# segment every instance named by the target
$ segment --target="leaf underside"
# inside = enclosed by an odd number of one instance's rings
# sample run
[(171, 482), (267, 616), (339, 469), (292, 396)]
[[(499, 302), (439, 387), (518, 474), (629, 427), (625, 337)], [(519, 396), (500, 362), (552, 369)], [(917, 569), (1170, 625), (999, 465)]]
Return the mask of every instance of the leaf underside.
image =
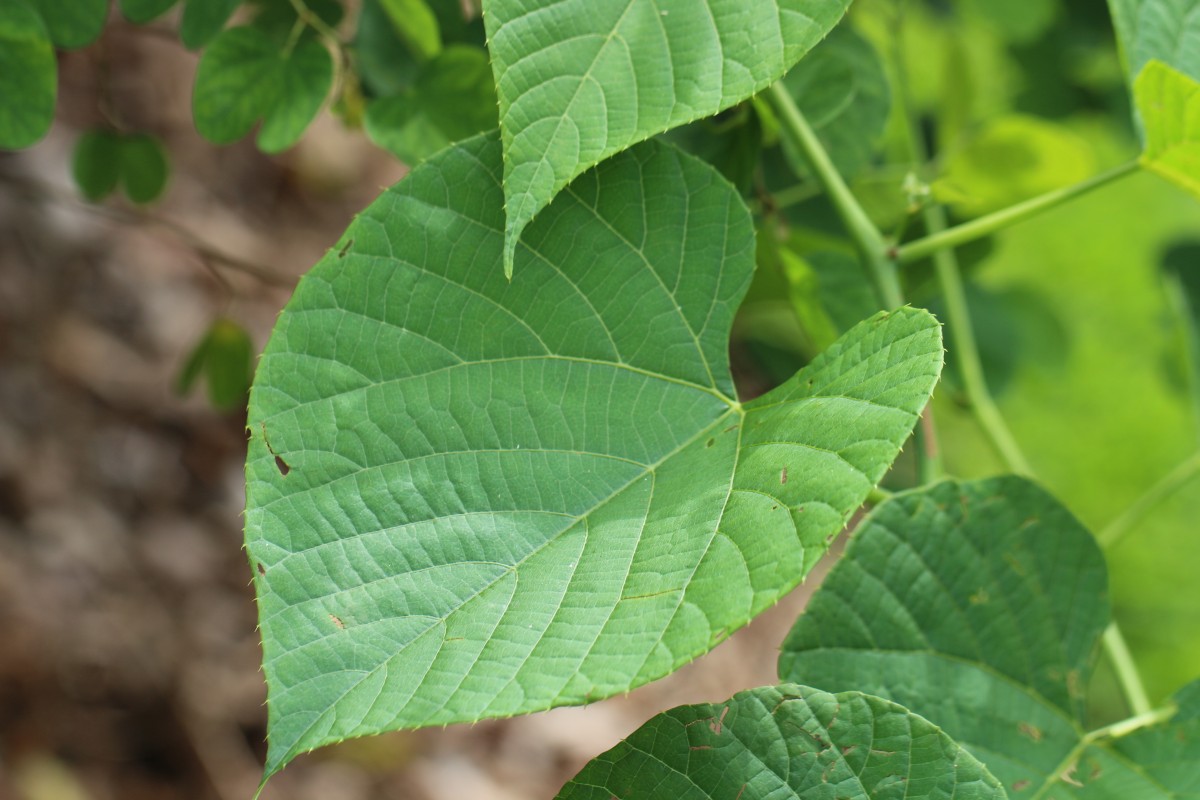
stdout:
[(804, 797), (816, 800), (922, 800), (938, 798), (961, 800), (1004, 800), (1005, 792), (983, 766), (931, 723), (886, 700), (852, 692), (835, 695), (795, 684), (754, 689), (739, 693), (726, 703), (678, 707), (654, 717), (621, 744), (593, 760), (557, 796), (563, 800), (718, 800)]
[(1115, 740), (1084, 741), (1085, 696), (1099, 640), (1110, 616), (1103, 556), (1087, 530), (1048, 494), (1023, 478), (1005, 477), (966, 483), (947, 482), (896, 497), (880, 505), (860, 527), (841, 562), (830, 573), (785, 642), (780, 660), (781, 679), (806, 682), (832, 692), (850, 687), (893, 700), (934, 722), (987, 766), (1015, 800), (1124, 797), (1155, 800), (1188, 796), (1200, 789), (1200, 722), (1181, 713), (1173, 720)]
[(630, 0), (600, 4), (585, 0), (484, 0), (484, 16), (498, 97), (504, 146), (504, 193), (507, 212), (504, 266), (509, 275), (520, 231), (574, 178), (592, 166), (635, 143), (685, 123), (714, 114), (752, 96), (779, 78), (837, 24), (850, 0), (776, 0), (748, 3), (738, 0)]
[(1200, 197), (1200, 83), (1157, 60), (1151, 60), (1134, 83), (1134, 96), (1145, 130), (1145, 148), (1140, 160), (1143, 166)]
[(753, 270), (753, 231), (745, 205), (712, 168), (662, 143), (644, 143), (580, 178), (530, 227), (517, 257), (522, 269), (510, 283), (499, 268), (504, 244), (500, 142), (493, 134), (469, 140), (428, 160), (361, 214), (344, 238), (301, 283), (266, 348), (251, 396), (246, 538), (255, 571), (269, 692), (269, 776), (302, 750), (368, 733), (510, 715), (599, 699), (663, 676), (715, 645), (798, 583), (891, 463), (933, 389), (942, 361), (940, 328), (928, 313), (907, 308), (866, 321), (781, 388), (744, 406), (734, 399), (727, 352), (731, 321)]

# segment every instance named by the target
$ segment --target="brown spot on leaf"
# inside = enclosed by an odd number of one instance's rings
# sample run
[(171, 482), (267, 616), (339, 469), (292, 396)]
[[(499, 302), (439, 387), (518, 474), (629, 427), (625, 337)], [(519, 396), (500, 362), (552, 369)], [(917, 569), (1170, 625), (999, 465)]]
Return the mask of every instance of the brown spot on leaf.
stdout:
[(1022, 779), (1017, 781), (1012, 784), (1012, 789), (1015, 791), (1022, 791), (1030, 787), (1032, 782), (1026, 779)]
[(1043, 732), (1036, 726), (1026, 722), (1021, 722), (1018, 727), (1019, 733), (1036, 742), (1042, 741), (1043, 736)]
[(258, 573), (265, 576), (266, 572), (265, 566), (259, 561), (256, 565)]
[(350, 248), (354, 243), (354, 239), (352, 238), (345, 243), (338, 253), (338, 258), (343, 258), (347, 253)]
[(338, 617), (330, 612), (329, 616), (330, 620), (334, 623), (337, 628), (345, 630), (345, 625), (343, 621)]
[(786, 467), (781, 470), (780, 479), (781, 485), (785, 485), (788, 480), (788, 472)]

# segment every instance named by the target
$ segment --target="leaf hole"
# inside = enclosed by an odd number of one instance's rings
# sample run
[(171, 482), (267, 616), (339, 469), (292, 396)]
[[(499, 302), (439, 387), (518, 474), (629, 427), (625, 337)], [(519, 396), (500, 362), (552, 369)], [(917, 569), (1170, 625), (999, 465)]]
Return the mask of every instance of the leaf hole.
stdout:
[(259, 574), (265, 576), (266, 572), (265, 566), (259, 561), (256, 565)]
[(291, 472), (291, 467), (285, 462), (283, 458), (278, 455), (274, 456), (276, 466), (282, 476), (286, 476)]

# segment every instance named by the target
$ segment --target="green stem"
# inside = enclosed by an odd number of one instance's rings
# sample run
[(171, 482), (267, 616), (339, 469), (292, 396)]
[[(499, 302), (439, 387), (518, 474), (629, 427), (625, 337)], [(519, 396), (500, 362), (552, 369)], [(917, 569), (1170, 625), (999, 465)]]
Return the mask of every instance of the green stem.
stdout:
[(1083, 737), (1083, 745), (1089, 745), (1103, 739), (1114, 739), (1121, 738), (1146, 727), (1168, 721), (1174, 716), (1178, 709), (1173, 704), (1164, 707), (1150, 710), (1090, 732)]
[(818, 181), (826, 193), (856, 245), (882, 306), (893, 310), (904, 303), (895, 266), (887, 256), (887, 247), (882, 235), (871, 221), (839, 173), (813, 130), (782, 84), (776, 82), (763, 95), (780, 121), (781, 133), (795, 149), (803, 154), (809, 162)]
[(926, 258), (942, 250), (967, 243), (1030, 218), (1135, 172), (1140, 164), (1135, 160), (1074, 185), (1053, 191), (960, 225), (937, 232), (930, 231), (925, 237), (898, 247), (894, 252), (897, 263), (906, 264)]
[(1141, 496), (1124, 512), (1107, 525), (1097, 536), (1098, 541), (1106, 549), (1113, 547), (1126, 535), (1135, 529), (1152, 510), (1190, 482), (1200, 474), (1200, 451), (1196, 451)]
[(1104, 648), (1120, 685), (1133, 713), (1140, 716), (1150, 712), (1152, 707), (1142, 681), (1127, 644), (1116, 622), (1114, 620), (1105, 631), (1103, 638)]

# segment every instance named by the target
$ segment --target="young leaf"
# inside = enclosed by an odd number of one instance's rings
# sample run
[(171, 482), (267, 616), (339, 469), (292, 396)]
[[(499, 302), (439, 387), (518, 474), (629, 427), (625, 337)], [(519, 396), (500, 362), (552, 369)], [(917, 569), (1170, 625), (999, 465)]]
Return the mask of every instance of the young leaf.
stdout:
[(711, 115), (753, 95), (780, 77), (834, 27), (846, 10), (850, 0), (773, 0), (751, 3), (719, 3), (682, 0), (601, 3), (573, 0), (548, 4), (538, 0), (485, 0), (485, 20), (499, 100), (504, 149), (504, 187), (507, 212), (504, 270), (511, 275), (517, 240), (525, 226), (577, 175), (611, 155), (667, 129)]
[[(869, 162), (883, 133), (891, 107), (891, 94), (881, 61), (873, 46), (848, 26), (839, 26), (783, 78), (784, 85), (806, 117), (841, 174), (850, 177)], [(800, 175), (809, 175), (808, 161), (802, 154), (793, 152), (784, 141), (784, 150), (794, 171)]]
[(1152, 60), (1144, 68), (1134, 84), (1134, 97), (1144, 128), (1146, 146), (1139, 160), (1143, 166), (1200, 197), (1200, 85), (1195, 80), (1157, 60)]
[(742, 691), (726, 703), (677, 707), (654, 717), (618, 746), (590, 762), (558, 795), (559, 800), (722, 800), (738, 798), (826, 798), (840, 800), (1005, 800), (1005, 791), (987, 769), (930, 722), (889, 701), (852, 691), (835, 695), (807, 687), (788, 684)]
[[(898, 496), (878, 506), (859, 529), (845, 555), (824, 582), (784, 644), (779, 667), (783, 680), (803, 680), (833, 692), (849, 686), (888, 698), (931, 720), (982, 761), (1008, 790), (1010, 798), (1125, 797), (1154, 800), (1180, 797), (1200, 786), (1200, 723), (1177, 720), (1125, 738), (1084, 735), (1085, 696), (1100, 635), (1110, 619), (1106, 572), (1100, 549), (1082, 525), (1052, 497), (1024, 478), (1006, 477), (966, 483), (946, 482)], [(1156, 757), (1145, 758), (1147, 740), (1163, 746)]]
[(328, 51), (314, 39), (302, 38), (290, 52), (285, 52), (268, 33), (256, 27), (242, 26), (223, 31), (205, 50), (198, 68), (193, 99), (193, 112), (197, 130), (209, 140), (219, 144), (229, 143), (244, 136), (259, 118), (263, 120), (257, 139), (259, 148), (268, 153), (280, 152), (294, 144), (319, 110), (332, 83), (332, 62)]
[(184, 44), (191, 49), (196, 49), (206, 45), (219, 34), (242, 0), (187, 0), (180, 28), (180, 36)]
[(464, 45), (452, 45), (422, 67), (412, 91), (375, 101), (367, 108), (366, 129), (371, 140), (390, 151), (407, 164), (415, 164), (451, 143), (497, 127), (496, 99), (486, 52), (481, 49)]
[(302, 751), (355, 735), (508, 715), (598, 699), (659, 678), (714, 646), (797, 584), (890, 465), (926, 402), (942, 365), (940, 327), (927, 312), (905, 308), (864, 322), (782, 387), (748, 404), (737, 402), (727, 360), (730, 323), (753, 270), (753, 232), (747, 208), (711, 167), (662, 143), (645, 143), (581, 177), (528, 229), (511, 283), (499, 270), (505, 243), (500, 139), (488, 134), (431, 157), (361, 214), (340, 243), (301, 282), (266, 347), (251, 397), (246, 541), (255, 569), (269, 693), (269, 776)]
[(18, 149), (32, 145), (47, 132), (54, 118), (57, 75), (57, 67), (53, 48), (46, 27), (37, 11), (23, 0), (10, 0), (0, 5), (0, 149)]
[(121, 143), (121, 182), (129, 199), (138, 204), (148, 203), (156, 199), (162, 192), (166, 184), (168, 169), (167, 157), (159, 141), (154, 137), (144, 134), (132, 134), (124, 137)]
[(123, 15), (130, 21), (139, 24), (147, 23), (160, 16), (176, 4), (177, 0), (119, 0), (119, 5)]
[(40, 12), (51, 40), (56, 46), (66, 49), (73, 49), (85, 46), (96, 40), (103, 29), (108, 13), (108, 0), (71, 0), (67, 3), (60, 0), (32, 0), (32, 5)]
[(74, 153), (72, 167), (73, 177), (82, 194), (89, 200), (95, 202), (104, 198), (116, 188), (121, 172), (121, 153), (122, 141), (119, 134), (101, 129), (87, 131), (78, 140)]

